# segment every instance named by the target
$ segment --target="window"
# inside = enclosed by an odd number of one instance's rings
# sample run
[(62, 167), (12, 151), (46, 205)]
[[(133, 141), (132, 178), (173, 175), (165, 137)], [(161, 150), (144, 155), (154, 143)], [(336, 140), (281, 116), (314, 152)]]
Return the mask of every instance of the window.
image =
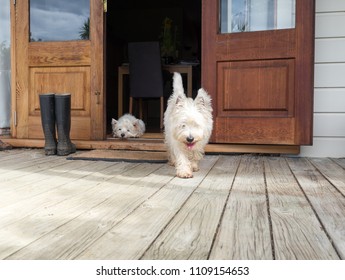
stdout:
[(11, 52), (10, 39), (10, 0), (1, 1), (0, 18), (0, 128), (8, 128), (10, 127), (10, 120), (11, 98), (11, 57), (10, 50)]
[(90, 0), (30, 0), (30, 42), (41, 41), (59, 41), (82, 40), (89, 40), (89, 34), (90, 4)]
[(220, 32), (223, 33), (247, 32), (254, 31), (258, 31), (293, 28), (295, 27), (295, 0), (220, 0)]

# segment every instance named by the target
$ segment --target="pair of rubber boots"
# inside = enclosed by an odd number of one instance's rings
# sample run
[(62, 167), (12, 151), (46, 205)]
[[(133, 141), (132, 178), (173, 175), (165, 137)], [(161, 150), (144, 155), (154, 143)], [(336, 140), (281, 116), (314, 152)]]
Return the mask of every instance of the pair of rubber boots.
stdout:
[[(44, 147), (46, 155), (55, 155), (64, 156), (76, 152), (76, 146), (71, 142), (70, 138), (71, 116), (71, 96), (69, 93), (65, 94), (59, 94), (49, 93), (45, 94), (39, 94), (42, 126), (45, 138), (45, 147)], [(57, 128), (58, 142), (56, 136), (56, 127)]]

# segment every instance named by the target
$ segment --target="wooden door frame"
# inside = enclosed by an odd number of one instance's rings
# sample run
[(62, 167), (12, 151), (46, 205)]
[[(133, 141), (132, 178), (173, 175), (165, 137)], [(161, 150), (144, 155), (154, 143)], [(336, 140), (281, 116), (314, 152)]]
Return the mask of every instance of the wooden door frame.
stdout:
[[(97, 104), (100, 106), (91, 106), (91, 115), (97, 116), (96, 120), (91, 117), (91, 130), (92, 140), (104, 140), (106, 137), (106, 69), (106, 56), (105, 52), (106, 48), (106, 18), (104, 10), (103, 1), (96, 1), (90, 0), (90, 31), (91, 51), (91, 62), (91, 104)], [(99, 88), (93, 87), (97, 84), (102, 86)], [(103, 24), (98, 23), (99, 20), (103, 21)], [(101, 40), (102, 44), (98, 44)]]
[[(306, 106), (299, 106), (294, 113), (297, 121), (294, 125), (294, 131), (295, 137), (294, 142), (300, 145), (311, 145), (313, 138), (312, 128), (313, 126), (313, 101), (314, 75), (313, 71), (314, 67), (314, 42), (315, 0), (296, 0), (296, 29), (291, 29), (290, 33), (294, 34), (297, 41), (297, 47), (296, 54), (297, 60), (295, 77), (297, 77), (294, 90), (298, 89), (295, 95), (295, 104), (303, 104)], [(207, 54), (216, 52), (217, 45), (227, 43), (219, 41), (217, 37), (219, 34), (219, 0), (207, 0), (216, 2), (210, 9), (206, 2), (202, 1), (202, 73), (202, 85), (211, 95), (213, 100), (217, 103), (217, 59)], [(217, 105), (213, 103), (214, 107), (214, 119), (217, 115)], [(223, 34), (220, 36), (228, 37), (233, 36), (230, 34)], [(213, 18), (218, 20), (204, 21), (205, 18), (209, 19)], [(215, 122), (214, 131), (217, 131), (217, 122)], [(213, 135), (210, 140), (215, 142), (215, 136)], [(259, 32), (261, 36), (266, 36), (264, 32)], [(307, 118), (301, 118), (302, 115), (307, 115)], [(274, 34), (274, 31), (268, 31), (268, 33)], [(302, 25), (305, 22), (308, 17), (307, 23)], [(303, 71), (306, 69), (310, 69), (310, 71)]]
[(14, 4), (10, 4), (10, 11), (11, 33), (11, 123), (10, 121), (11, 136), (15, 138), (17, 137), (16, 120), (16, 110), (17, 106), (16, 97), (16, 85), (15, 87), (16, 81), (16, 56), (15, 52), (16, 46), (16, 19), (15, 6)]
[[(296, 88), (300, 88), (300, 92), (311, 93), (309, 94), (295, 94), (296, 102), (306, 105), (303, 109), (302, 106), (298, 107), (295, 113), (296, 116), (300, 121), (296, 123), (295, 129), (299, 132), (299, 140), (302, 144), (311, 145), (313, 141), (313, 121), (314, 73), (314, 62), (315, 26), (315, 0), (296, 0), (296, 25), (297, 39), (303, 47), (297, 48), (297, 57), (298, 57), (295, 76), (300, 78), (296, 80)], [(310, 67), (312, 71), (303, 71), (306, 67)], [(307, 18), (312, 18), (306, 22), (302, 19)], [(306, 114), (309, 118), (300, 118)], [(303, 27), (300, 23), (303, 21), (305, 23)], [(305, 1), (303, 6), (301, 1)], [(310, 127), (312, 129), (306, 129)], [(311, 40), (313, 44), (310, 43)]]

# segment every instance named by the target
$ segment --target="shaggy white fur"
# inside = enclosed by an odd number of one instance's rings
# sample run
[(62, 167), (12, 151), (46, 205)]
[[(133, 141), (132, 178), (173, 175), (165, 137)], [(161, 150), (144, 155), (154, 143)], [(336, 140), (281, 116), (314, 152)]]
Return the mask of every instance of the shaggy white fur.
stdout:
[(175, 166), (177, 176), (183, 178), (189, 178), (193, 177), (193, 171), (199, 171), (198, 163), (204, 157), (204, 147), (208, 142), (212, 132), (213, 126), (211, 98), (203, 88), (199, 89), (197, 96), (194, 100), (191, 98), (187, 98), (184, 92), (181, 75), (178, 73), (174, 73), (173, 82), (173, 93), (168, 101), (168, 106), (164, 115), (165, 137), (165, 142), (167, 146), (169, 161), (170, 164)]
[(140, 137), (141, 136), (145, 133), (145, 125), (143, 121), (134, 117), (134, 116), (130, 114), (126, 114), (121, 117), (120, 117), (118, 121), (114, 119), (112, 119), (112, 123), (113, 137), (124, 138)]

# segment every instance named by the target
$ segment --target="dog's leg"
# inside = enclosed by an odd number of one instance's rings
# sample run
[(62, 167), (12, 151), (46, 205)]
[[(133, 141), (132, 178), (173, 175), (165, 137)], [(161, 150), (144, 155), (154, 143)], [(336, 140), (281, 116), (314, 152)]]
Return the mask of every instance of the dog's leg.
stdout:
[(176, 166), (175, 164), (176, 170), (176, 175), (181, 178), (192, 178), (193, 176), (192, 168), (191, 163), (187, 157), (183, 154), (179, 154), (176, 159)]
[(204, 154), (203, 150), (201, 151), (194, 151), (192, 155), (194, 156), (191, 159), (191, 163), (193, 172), (195, 172), (199, 171), (199, 163), (201, 159), (202, 159)]
[(175, 166), (175, 159), (169, 151), (168, 149), (168, 164), (172, 166)]
[(171, 147), (168, 146), (167, 150), (168, 164), (172, 166), (175, 166), (176, 160), (176, 156), (175, 158), (174, 152), (171, 148)]
[(193, 160), (192, 163), (191, 162), (193, 172), (195, 172), (199, 171), (199, 165), (198, 167), (199, 161), (197, 160)]

